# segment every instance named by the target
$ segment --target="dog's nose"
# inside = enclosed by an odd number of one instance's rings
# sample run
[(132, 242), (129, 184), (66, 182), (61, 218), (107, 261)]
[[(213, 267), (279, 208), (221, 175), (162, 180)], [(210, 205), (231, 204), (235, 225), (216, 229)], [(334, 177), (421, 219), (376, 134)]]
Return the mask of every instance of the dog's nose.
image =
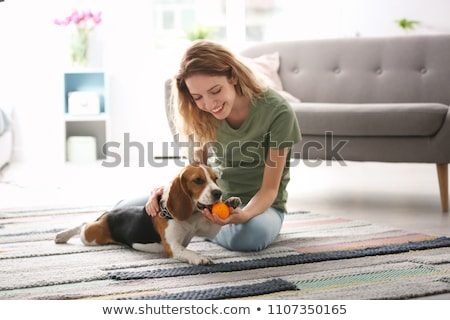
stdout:
[(222, 194), (221, 190), (217, 189), (216, 189), (212, 191), (212, 195), (215, 200), (221, 199), (219, 198), (223, 195)]

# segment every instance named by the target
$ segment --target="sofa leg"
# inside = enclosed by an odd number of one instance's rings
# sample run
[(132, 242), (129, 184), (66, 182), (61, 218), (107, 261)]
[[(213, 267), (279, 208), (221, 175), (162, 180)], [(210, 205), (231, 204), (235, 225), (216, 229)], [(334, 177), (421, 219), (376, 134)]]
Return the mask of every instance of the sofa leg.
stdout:
[(438, 177), (440, 192), (442, 211), (444, 212), (448, 212), (449, 210), (449, 205), (448, 184), (448, 164), (446, 163), (444, 164), (437, 164), (437, 169)]

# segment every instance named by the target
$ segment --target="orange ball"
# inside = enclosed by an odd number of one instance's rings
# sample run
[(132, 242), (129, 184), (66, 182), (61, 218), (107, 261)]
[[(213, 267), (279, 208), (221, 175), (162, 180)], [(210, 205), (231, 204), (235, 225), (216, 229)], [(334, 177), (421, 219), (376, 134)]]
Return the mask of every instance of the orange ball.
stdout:
[(224, 219), (228, 217), (230, 213), (230, 209), (226, 204), (222, 202), (217, 202), (219, 203), (215, 203), (212, 207), (212, 213), (217, 215), (219, 218)]

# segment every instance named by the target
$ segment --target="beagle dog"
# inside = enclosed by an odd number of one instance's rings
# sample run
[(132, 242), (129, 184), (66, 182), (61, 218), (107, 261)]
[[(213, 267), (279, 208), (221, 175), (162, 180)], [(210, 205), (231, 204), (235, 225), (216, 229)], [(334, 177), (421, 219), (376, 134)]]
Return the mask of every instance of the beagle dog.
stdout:
[[(214, 262), (208, 257), (202, 256), (195, 252), (186, 248), (194, 236), (212, 238), (220, 231), (220, 226), (205, 219), (199, 210), (206, 208), (211, 208), (214, 203), (221, 201), (222, 193), (216, 182), (217, 178), (211, 167), (201, 164), (189, 164), (164, 188), (164, 192), (160, 200), (160, 214), (154, 217), (149, 216), (144, 207), (132, 207), (113, 209), (102, 214), (95, 222), (85, 223), (77, 227), (58, 233), (55, 238), (56, 244), (65, 243), (71, 238), (79, 235), (82, 242), (87, 245), (123, 244), (140, 251), (155, 253), (165, 252), (166, 256), (193, 264), (210, 264)], [(237, 197), (231, 197), (224, 202), (229, 206), (235, 208), (241, 205), (241, 200)]]

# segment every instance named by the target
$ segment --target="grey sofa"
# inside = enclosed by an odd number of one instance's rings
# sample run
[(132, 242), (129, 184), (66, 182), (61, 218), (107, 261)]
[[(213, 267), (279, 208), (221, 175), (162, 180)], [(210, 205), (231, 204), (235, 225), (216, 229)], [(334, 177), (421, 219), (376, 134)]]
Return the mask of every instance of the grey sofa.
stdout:
[(300, 99), (301, 103), (292, 103), (302, 132), (303, 141), (295, 147), (293, 154), (296, 158), (333, 160), (431, 163), (437, 165), (442, 210), (448, 213), (448, 166), (450, 156), (450, 35), (429, 35), (379, 38), (354, 38), (262, 43), (245, 49), (241, 54), (251, 58), (275, 52), (280, 54), (279, 74), (284, 90)]

